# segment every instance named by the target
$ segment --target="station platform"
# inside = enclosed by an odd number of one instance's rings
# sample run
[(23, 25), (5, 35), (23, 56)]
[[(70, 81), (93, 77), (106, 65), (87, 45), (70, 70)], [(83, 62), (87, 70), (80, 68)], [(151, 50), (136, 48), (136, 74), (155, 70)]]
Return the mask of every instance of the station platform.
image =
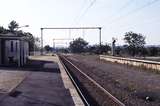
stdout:
[(33, 56), (35, 57), (30, 57), (30, 59), (29, 64), (25, 66), (22, 68), (0, 68), (0, 106), (84, 106), (84, 105), (76, 90), (65, 71), (57, 56)]

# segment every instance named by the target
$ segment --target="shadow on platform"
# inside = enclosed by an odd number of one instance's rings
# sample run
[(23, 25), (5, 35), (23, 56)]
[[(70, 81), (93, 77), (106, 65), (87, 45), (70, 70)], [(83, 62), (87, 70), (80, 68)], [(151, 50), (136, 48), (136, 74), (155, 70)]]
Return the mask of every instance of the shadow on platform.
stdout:
[(6, 66), (2, 65), (4, 66), (0, 66), (0, 70), (4, 70), (5, 72), (5, 70), (10, 71), (26, 71), (41, 72), (47, 72), (56, 73), (60, 73), (60, 71), (57, 63), (52, 61), (38, 60), (28, 60), (27, 64), (22, 67), (12, 66), (14, 65)]

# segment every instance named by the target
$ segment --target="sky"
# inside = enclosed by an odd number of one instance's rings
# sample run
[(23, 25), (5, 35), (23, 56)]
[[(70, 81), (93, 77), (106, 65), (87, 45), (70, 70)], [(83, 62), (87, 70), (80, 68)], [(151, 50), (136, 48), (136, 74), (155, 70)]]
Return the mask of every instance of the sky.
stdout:
[[(18, 29), (30, 32), (36, 37), (40, 37), (40, 28), (43, 27), (102, 27), (102, 42), (103, 44), (107, 43), (111, 43), (113, 37), (117, 39), (116, 45), (123, 45), (124, 43), (123, 37), (125, 33), (131, 31), (142, 34), (146, 37), (146, 41), (147, 45), (160, 45), (160, 0), (0, 0), (0, 26), (7, 28), (9, 23), (14, 20), (21, 26), (25, 25), (29, 25), (29, 27)], [(53, 39), (75, 39), (81, 37), (91, 44), (99, 44), (99, 34), (98, 30), (44, 30), (44, 45), (53, 45)], [(67, 46), (69, 41), (70, 40), (56, 40), (56, 46)]]

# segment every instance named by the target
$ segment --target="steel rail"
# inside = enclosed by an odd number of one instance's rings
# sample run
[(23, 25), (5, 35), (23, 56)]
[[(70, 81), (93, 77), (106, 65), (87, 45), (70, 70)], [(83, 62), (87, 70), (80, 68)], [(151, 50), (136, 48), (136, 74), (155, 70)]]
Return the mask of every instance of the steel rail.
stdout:
[(120, 106), (125, 106), (125, 104), (124, 104), (119, 100), (111, 94), (103, 87), (94, 80), (89, 76), (82, 71), (70, 61), (63, 56), (63, 60), (64, 59), (69, 63), (82, 74), (87, 78), (98, 87), (107, 95), (110, 97), (108, 98), (110, 98), (116, 103)]
[(74, 85), (78, 93), (82, 99), (82, 100), (86, 106), (90, 106), (90, 105), (85, 97), (80, 89), (72, 76), (64, 64), (61, 59), (62, 57), (63, 56), (58, 56), (60, 61), (60, 62), (64, 68), (69, 77)]

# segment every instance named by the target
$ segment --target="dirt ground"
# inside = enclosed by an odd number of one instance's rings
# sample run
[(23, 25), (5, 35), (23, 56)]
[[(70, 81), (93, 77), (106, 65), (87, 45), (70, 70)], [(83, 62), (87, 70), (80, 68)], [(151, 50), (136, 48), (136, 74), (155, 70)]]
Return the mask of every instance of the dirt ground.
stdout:
[(99, 56), (91, 55), (85, 55), (87, 56), (81, 55), (68, 55), (67, 57), (71, 60), (81, 69), (91, 77), (95, 79), (98, 82), (113, 95), (119, 99), (121, 101), (128, 106), (160, 106), (160, 74), (153, 73), (145, 70), (143, 69), (138, 69), (138, 68), (125, 65), (119, 64), (103, 61), (99, 59)]

